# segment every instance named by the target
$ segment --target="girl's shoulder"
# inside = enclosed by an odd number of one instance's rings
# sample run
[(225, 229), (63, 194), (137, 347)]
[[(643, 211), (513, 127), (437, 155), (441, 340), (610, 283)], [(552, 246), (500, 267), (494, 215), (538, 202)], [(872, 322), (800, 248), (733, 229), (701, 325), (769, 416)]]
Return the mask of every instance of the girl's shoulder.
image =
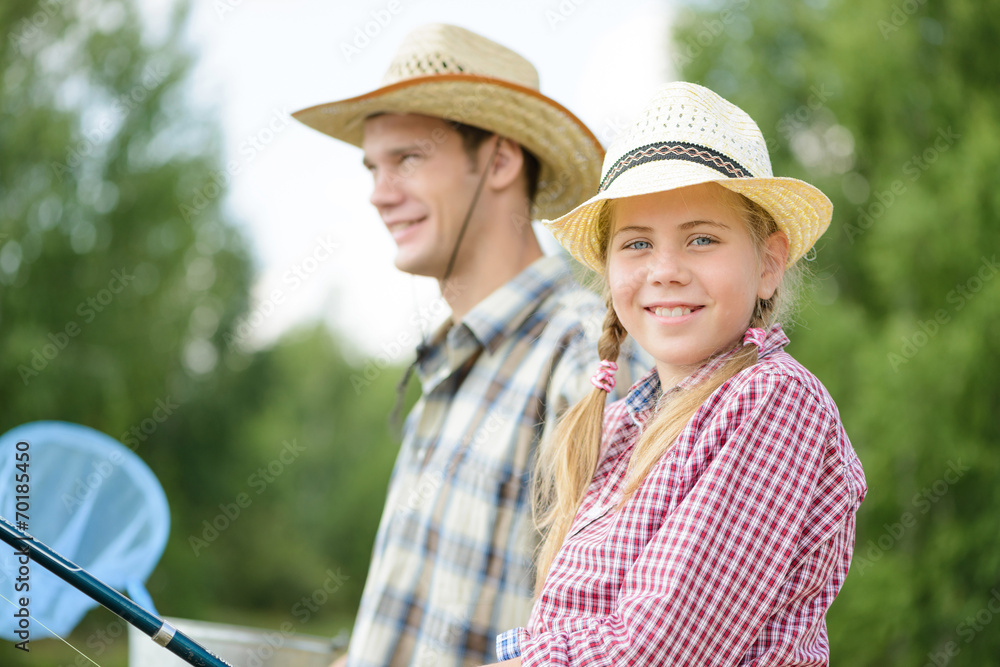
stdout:
[(702, 427), (715, 420), (715, 427), (738, 429), (738, 423), (751, 415), (765, 428), (775, 433), (788, 433), (787, 443), (790, 449), (803, 446), (804, 439), (810, 441), (823, 452), (817, 459), (826, 474), (838, 476), (850, 490), (846, 497), (855, 509), (868, 490), (861, 463), (846, 432), (835, 401), (819, 379), (789, 354), (781, 350), (767, 355), (756, 364), (740, 372), (723, 385), (710, 400), (716, 399), (715, 405), (704, 416)]
[(777, 350), (768, 354), (754, 365), (738, 373), (720, 388), (719, 392), (732, 397), (749, 395), (750, 398), (794, 393), (801, 397), (801, 401), (809, 403), (828, 412), (830, 417), (839, 422), (840, 416), (835, 401), (821, 381), (810, 371), (784, 350)]

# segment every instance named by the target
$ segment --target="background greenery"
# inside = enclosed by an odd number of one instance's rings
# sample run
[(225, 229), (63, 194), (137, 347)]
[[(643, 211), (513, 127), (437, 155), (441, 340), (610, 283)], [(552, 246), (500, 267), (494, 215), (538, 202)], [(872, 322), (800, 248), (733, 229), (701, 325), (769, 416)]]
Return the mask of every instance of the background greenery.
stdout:
[[(349, 378), (365, 364), (322, 327), (291, 332), (269, 349), (250, 353), (227, 343), (247, 310), (253, 270), (245, 240), (212, 195), (187, 211), (221, 165), (218, 126), (186, 108), (181, 89), (194, 56), (177, 46), (186, 11), (180, 6), (163, 44), (142, 40), (138, 16), (125, 4), (122, 15), (102, 4), (19, 1), (0, 4), (0, 432), (36, 418), (81, 422), (110, 434), (124, 434), (151, 416), (159, 399), (180, 406), (135, 448), (159, 476), (172, 504), (170, 545), (148, 585), (163, 614), (273, 627), (291, 619), (301, 631), (331, 636), (347, 623), (356, 607), (396, 445), (384, 424), (400, 369), (390, 368), (357, 394)], [(855, 565), (828, 618), (834, 665), (1000, 664), (1000, 631), (987, 604), (1000, 597), (1000, 506), (998, 437), (1000, 302), (993, 257), (999, 241), (1000, 92), (995, 42), (1000, 32), (1000, 4), (996, 0), (739, 2), (687, 2), (680, 7), (670, 56), (683, 78), (709, 86), (750, 113), (767, 137), (775, 173), (803, 178), (820, 186), (835, 201), (835, 222), (818, 245), (812, 281), (789, 348), (830, 388), (864, 466), (871, 491), (859, 514)], [(124, 665), (124, 640), (96, 640), (115, 620), (97, 608), (69, 638), (103, 665)], [(54, 642), (34, 642), (31, 656), (0, 646), (4, 665), (75, 664), (75, 653)], [(242, 492), (253, 501), (222, 535), (195, 549), (190, 540)], [(99, 312), (83, 307), (123, 268), (135, 280)], [(327, 580), (337, 573), (340, 588), (306, 617), (293, 610)], [(256, 472), (275, 461), (287, 441), (302, 451), (261, 489)], [(81, 327), (51, 359), (35, 356), (72, 322)]]
[(955, 0), (944, 3), (912, 1), (813, 0), (801, 3), (758, 2), (696, 3), (682, 11), (675, 41), (684, 78), (703, 83), (746, 110), (767, 136), (775, 173), (802, 178), (818, 185), (835, 202), (834, 224), (820, 241), (814, 263), (815, 290), (792, 337), (791, 351), (823, 380), (839, 404), (845, 425), (864, 465), (870, 491), (858, 517), (857, 545), (851, 573), (828, 617), (833, 662), (846, 665), (1000, 664), (1000, 628), (987, 604), (1000, 609), (1000, 454), (998, 359), (1000, 355), (1000, 288), (996, 252), (1000, 246), (1000, 191), (996, 188), (1000, 150), (1000, 74), (990, 44), (1000, 33), (1000, 3)]
[[(361, 371), (366, 359), (347, 360), (338, 337), (319, 327), (290, 333), (269, 349), (250, 353), (231, 343), (248, 311), (253, 270), (245, 237), (221, 211), (221, 192), (211, 184), (222, 165), (217, 122), (186, 109), (183, 86), (194, 57), (177, 46), (187, 10), (180, 4), (163, 43), (149, 44), (136, 9), (126, 2), (65, 3), (21, 1), (0, 5), (0, 375), (0, 433), (23, 422), (55, 418), (89, 425), (131, 444), (159, 477), (171, 504), (171, 532), (167, 550), (147, 586), (162, 614), (275, 628), (289, 620), (298, 632), (333, 636), (350, 621), (357, 605), (397, 443), (385, 423), (400, 370), (390, 367), (357, 393), (348, 378)], [(125, 664), (125, 646), (116, 617), (98, 607), (69, 638), (103, 666)], [(0, 648), (2, 665), (75, 665), (76, 653), (55, 641), (36, 641), (29, 656), (7, 644)], [(244, 492), (252, 500), (217, 538), (205, 528)], [(133, 277), (108, 304), (106, 289), (116, 270)], [(173, 407), (166, 421), (152, 422), (158, 403)], [(296, 457), (287, 465), (279, 458), (286, 443), (295, 444)], [(323, 604), (296, 608), (304, 597)], [(38, 498), (45, 488), (36, 478), (33, 494)], [(325, 584), (336, 593), (316, 595)]]

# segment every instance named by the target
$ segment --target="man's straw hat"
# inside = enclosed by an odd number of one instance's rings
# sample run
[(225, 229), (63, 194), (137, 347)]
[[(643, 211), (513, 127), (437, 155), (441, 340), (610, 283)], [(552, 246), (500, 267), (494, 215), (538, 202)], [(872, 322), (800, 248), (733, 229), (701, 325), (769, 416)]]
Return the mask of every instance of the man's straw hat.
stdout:
[(615, 140), (605, 157), (598, 194), (569, 213), (545, 224), (574, 257), (599, 273), (604, 274), (596, 228), (600, 211), (609, 200), (664, 191), (707, 182), (715, 182), (756, 202), (768, 211), (789, 240), (788, 267), (805, 254), (831, 223), (833, 205), (824, 194), (812, 185), (793, 178), (773, 177), (766, 143), (757, 125), (745, 112), (704, 87), (686, 82), (675, 82), (660, 87), (633, 125)]
[(311, 107), (293, 113), (294, 118), (324, 133), (354, 145), (362, 146), (364, 119), (377, 113), (412, 113), (442, 118), (478, 127), (511, 139), (532, 153), (541, 163), (540, 178), (533, 214), (540, 218), (556, 217), (579, 203), (597, 188), (603, 150), (597, 139), (577, 117), (555, 101), (539, 93), (538, 74), (532, 64), (516, 53), (473, 32), (451, 25), (431, 24), (412, 31), (401, 44), (379, 88), (361, 96)]

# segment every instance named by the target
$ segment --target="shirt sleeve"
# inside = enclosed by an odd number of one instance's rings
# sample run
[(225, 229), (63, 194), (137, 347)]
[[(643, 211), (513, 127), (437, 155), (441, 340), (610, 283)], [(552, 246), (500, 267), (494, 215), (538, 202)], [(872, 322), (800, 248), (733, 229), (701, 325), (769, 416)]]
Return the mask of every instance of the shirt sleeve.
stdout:
[(519, 627), (507, 631), (497, 636), (496, 643), (496, 648), (498, 659), (501, 662), (519, 657), (521, 656), (520, 642), (522, 637), (527, 637), (527, 633), (524, 627)]
[[(783, 583), (801, 563), (797, 543), (812, 502), (835, 419), (795, 378), (758, 372), (705, 423), (699, 427), (695, 452), (715, 451), (714, 458), (700, 469), (685, 496), (671, 508), (662, 524), (626, 571), (613, 614), (574, 621), (555, 631), (519, 637), (523, 665), (734, 665), (747, 653), (766, 622), (775, 613)], [(622, 512), (636, 511), (634, 503), (667, 503), (662, 461)], [(836, 559), (824, 558), (820, 567), (811, 565), (802, 589), (814, 592), (823, 586)], [(695, 461), (678, 461), (670, 476), (690, 474), (688, 468), (700, 465)], [(608, 551), (615, 550), (614, 540), (628, 540), (628, 535), (608, 535)], [(650, 511), (639, 507), (637, 517)]]

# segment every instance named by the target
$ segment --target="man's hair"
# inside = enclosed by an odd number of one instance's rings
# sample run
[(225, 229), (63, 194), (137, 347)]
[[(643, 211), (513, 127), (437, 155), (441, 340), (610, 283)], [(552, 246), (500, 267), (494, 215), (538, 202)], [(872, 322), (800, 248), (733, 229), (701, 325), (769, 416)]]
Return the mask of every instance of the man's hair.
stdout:
[[(473, 126), (454, 121), (449, 121), (450, 125), (459, 133), (462, 139), (464, 149), (470, 161), (474, 166), (477, 151), (485, 140), (497, 133)], [(540, 163), (536, 157), (522, 145), (521, 146), (524, 162), (523, 169), (526, 179), (528, 202), (533, 202), (537, 193), (539, 177), (541, 168)]]

